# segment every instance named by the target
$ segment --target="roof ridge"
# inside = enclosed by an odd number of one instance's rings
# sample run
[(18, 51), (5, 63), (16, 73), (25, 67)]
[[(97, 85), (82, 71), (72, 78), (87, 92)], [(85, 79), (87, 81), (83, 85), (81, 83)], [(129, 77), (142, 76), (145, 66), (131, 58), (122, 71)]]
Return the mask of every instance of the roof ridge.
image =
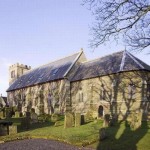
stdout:
[(83, 49), (81, 49), (81, 50), (78, 55), (77, 55), (75, 59), (72, 63), (70, 67), (68, 69), (64, 75), (65, 78), (69, 72), (74, 65), (77, 61), (83, 52)]
[(78, 53), (75, 53), (71, 55), (57, 59), (58, 60), (53, 60), (53, 61), (45, 64), (38, 67), (36, 68), (39, 68), (47, 65), (61, 60), (64, 59), (65, 59), (79, 53), (81, 52), (76, 52)]
[(126, 54), (126, 50), (124, 50), (121, 62), (119, 71), (123, 71), (123, 69), (125, 62)]
[(144, 69), (144, 66), (134, 58), (137, 58), (131, 55), (133, 54), (130, 54), (127, 50), (127, 55), (133, 60), (134, 60), (135, 63), (143, 69)]
[(107, 55), (94, 59), (96, 58), (89, 60), (87, 60), (83, 62), (81, 62), (82, 64), (90, 62), (95, 61), (99, 59), (101, 59), (108, 56), (113, 55), (117, 53), (124, 52), (124, 50), (120, 50), (122, 51), (115, 52), (111, 54), (107, 54)]

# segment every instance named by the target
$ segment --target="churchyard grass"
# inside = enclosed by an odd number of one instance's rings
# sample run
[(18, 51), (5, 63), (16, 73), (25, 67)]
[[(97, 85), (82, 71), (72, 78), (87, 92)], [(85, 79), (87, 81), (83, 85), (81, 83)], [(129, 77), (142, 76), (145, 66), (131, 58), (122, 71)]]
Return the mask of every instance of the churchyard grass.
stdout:
[[(32, 138), (37, 138), (52, 139), (61, 141), (75, 145), (80, 146), (86, 146), (91, 147), (96, 149), (99, 147), (103, 147), (104, 150), (110, 148), (117, 150), (121, 149), (125, 149), (124, 150), (129, 148), (135, 150), (133, 149), (140, 150), (149, 150), (150, 148), (149, 140), (150, 138), (150, 122), (144, 122), (141, 128), (137, 130), (131, 130), (129, 125), (125, 122), (119, 123), (117, 125), (110, 127), (106, 128), (107, 134), (108, 134), (108, 138), (103, 141), (98, 141), (99, 135), (99, 130), (102, 126), (103, 122), (100, 120), (95, 121), (87, 123), (78, 127), (64, 128), (64, 122), (65, 121), (61, 120), (56, 123), (48, 121), (46, 122), (41, 122), (30, 126), (30, 129), (26, 130), (20, 128), (19, 126), (19, 133), (15, 135), (3, 136), (0, 137), (0, 141), (8, 141), (21, 139)], [(19, 118), (13, 118), (11, 119), (16, 125), (20, 126), (20, 122)]]

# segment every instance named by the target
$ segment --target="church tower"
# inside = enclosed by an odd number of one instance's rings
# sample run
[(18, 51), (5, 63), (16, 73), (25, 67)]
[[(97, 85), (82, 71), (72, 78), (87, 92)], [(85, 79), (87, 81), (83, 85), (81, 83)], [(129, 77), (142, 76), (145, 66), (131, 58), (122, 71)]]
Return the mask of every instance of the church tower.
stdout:
[(9, 85), (10, 85), (17, 79), (27, 71), (31, 69), (31, 66), (24, 65), (22, 64), (17, 63), (9, 67)]

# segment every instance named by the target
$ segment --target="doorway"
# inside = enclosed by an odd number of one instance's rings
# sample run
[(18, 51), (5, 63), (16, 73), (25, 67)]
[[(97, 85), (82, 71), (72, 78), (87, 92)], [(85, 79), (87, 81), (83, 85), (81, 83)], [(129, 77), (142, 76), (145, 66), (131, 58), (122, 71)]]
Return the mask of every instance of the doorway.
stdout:
[(101, 118), (103, 117), (104, 111), (103, 106), (101, 104), (98, 109), (98, 117)]

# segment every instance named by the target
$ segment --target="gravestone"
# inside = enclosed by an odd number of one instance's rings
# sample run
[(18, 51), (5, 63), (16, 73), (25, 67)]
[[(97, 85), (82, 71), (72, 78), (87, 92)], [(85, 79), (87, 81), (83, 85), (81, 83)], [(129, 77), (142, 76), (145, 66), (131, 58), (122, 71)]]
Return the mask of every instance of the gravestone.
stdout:
[(68, 112), (65, 114), (64, 128), (67, 128), (75, 126), (74, 125), (74, 117), (72, 113)]
[(79, 113), (75, 113), (75, 127), (77, 127), (81, 125), (81, 114)]
[(105, 128), (101, 128), (99, 131), (99, 140), (101, 141), (105, 140), (108, 136), (106, 132), (106, 129)]
[(24, 117), (26, 118), (21, 118), (21, 127), (24, 129), (29, 129), (30, 127), (31, 119), (28, 117)]
[(108, 127), (110, 122), (110, 115), (109, 114), (105, 114), (104, 117), (103, 123), (103, 127)]
[(17, 134), (17, 126), (13, 125), (12, 125), (10, 126), (9, 127), (9, 135), (12, 135)]
[(20, 116), (20, 112), (16, 111), (15, 114), (15, 118), (19, 118)]
[(38, 121), (38, 115), (34, 112), (32, 112), (31, 115), (31, 123), (37, 123)]

